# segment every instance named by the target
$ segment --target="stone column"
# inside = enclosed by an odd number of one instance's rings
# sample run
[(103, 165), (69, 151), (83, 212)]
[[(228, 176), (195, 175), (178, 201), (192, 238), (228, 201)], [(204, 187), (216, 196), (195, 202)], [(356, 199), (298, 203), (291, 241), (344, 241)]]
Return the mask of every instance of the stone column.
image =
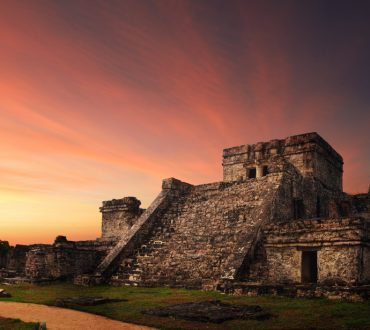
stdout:
[(257, 165), (256, 168), (256, 178), (262, 177), (263, 175), (263, 166), (261, 165)]

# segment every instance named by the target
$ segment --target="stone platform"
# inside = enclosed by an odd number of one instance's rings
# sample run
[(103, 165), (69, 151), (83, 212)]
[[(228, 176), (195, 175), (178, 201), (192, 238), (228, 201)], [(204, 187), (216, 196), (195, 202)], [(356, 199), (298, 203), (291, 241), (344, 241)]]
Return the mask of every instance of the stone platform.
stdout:
[(225, 293), (239, 295), (255, 296), (262, 295), (269, 295), (304, 298), (320, 298), (324, 297), (333, 300), (337, 300), (342, 299), (352, 301), (364, 301), (370, 299), (370, 285), (352, 286), (333, 286), (314, 284), (263, 284), (240, 282), (224, 282), (218, 286), (218, 290)]

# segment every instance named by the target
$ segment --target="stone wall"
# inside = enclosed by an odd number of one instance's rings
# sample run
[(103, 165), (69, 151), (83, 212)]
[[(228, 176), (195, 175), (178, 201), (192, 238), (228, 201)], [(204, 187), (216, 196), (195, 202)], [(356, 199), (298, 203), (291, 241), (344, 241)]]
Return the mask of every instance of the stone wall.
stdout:
[[(11, 248), (9, 252), (7, 267), (7, 269), (12, 270), (19, 274), (24, 274), (24, 272), (26, 261), (26, 257), (28, 252), (32, 247), (33, 246), (21, 245), (15, 245), (17, 246)], [(38, 245), (33, 245), (36, 246)]]
[(1, 241), (0, 239), (0, 269), (8, 267), (7, 266), (9, 253), (10, 249), (11, 249), (9, 244), (8, 241)]
[(33, 248), (27, 254), (25, 269), (26, 276), (31, 279), (46, 280), (50, 280), (72, 278), (77, 275), (93, 271), (101, 260), (107, 253), (114, 243), (107, 241), (82, 241), (78, 242), (68, 241), (65, 237), (61, 236), (56, 239), (54, 244), (50, 246)]
[(353, 213), (355, 213), (359, 215), (364, 217), (368, 217), (370, 213), (370, 189), (369, 187), (369, 192), (367, 193), (353, 195), (349, 195), (351, 205)]
[(360, 282), (363, 283), (370, 283), (370, 246), (368, 245), (363, 247), (362, 248), (362, 265), (363, 271), (361, 275)]
[(361, 253), (361, 246), (357, 245), (353, 246), (349, 245), (344, 245), (340, 246), (335, 245), (323, 247), (318, 250), (318, 283), (332, 281), (336, 283), (344, 282), (348, 284), (356, 284), (360, 283), (362, 270), (361, 265), (362, 260)]
[(301, 252), (294, 248), (287, 248), (279, 247), (277, 248), (267, 248), (266, 252), (267, 264), (267, 277), (266, 275), (259, 280), (266, 278), (268, 283), (301, 283)]
[[(329, 247), (313, 248), (317, 249), (318, 283), (325, 282), (353, 284), (357, 284), (361, 282), (360, 247), (356, 246), (333, 246)], [(268, 283), (302, 283), (301, 265), (302, 251), (296, 247), (269, 247), (266, 252), (267, 264), (267, 276), (260, 277), (259, 280)], [(307, 247), (311, 246), (308, 243)]]
[(11, 276), (19, 276), (24, 275), (25, 271), (26, 260), (28, 251), (33, 248), (41, 246), (46, 246), (42, 244), (40, 245), (22, 245), (10, 246), (7, 241), (0, 241), (0, 268), (2, 276), (6, 277)]
[(370, 266), (369, 259), (369, 250), (370, 240), (369, 233), (370, 223), (362, 218), (349, 218), (345, 219), (298, 220), (287, 223), (281, 223), (267, 226), (264, 230), (264, 247), (266, 256), (260, 267), (266, 270), (260, 280), (270, 283), (282, 283), (286, 282), (301, 283), (301, 265), (302, 251), (308, 250), (317, 251), (317, 259), (318, 283), (330, 282), (352, 284), (364, 283), (369, 281)]

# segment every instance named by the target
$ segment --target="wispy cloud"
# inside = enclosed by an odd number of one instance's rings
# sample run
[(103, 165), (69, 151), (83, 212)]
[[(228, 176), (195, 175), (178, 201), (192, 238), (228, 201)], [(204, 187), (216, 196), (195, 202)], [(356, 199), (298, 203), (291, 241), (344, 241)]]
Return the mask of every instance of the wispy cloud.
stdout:
[[(49, 240), (60, 232), (72, 233), (76, 222), (84, 225), (73, 234), (81, 238), (87, 231), (92, 237), (99, 232), (98, 204), (100, 199), (135, 194), (147, 205), (159, 189), (161, 178), (172, 176), (194, 183), (220, 180), (221, 176), (221, 151), (225, 147), (286, 136), (308, 131), (319, 131), (345, 158), (345, 189), (351, 192), (367, 191), (370, 163), (367, 150), (369, 142), (370, 101), (367, 93), (370, 51), (366, 31), (369, 27), (365, 8), (339, 8), (328, 16), (318, 3), (217, 1), (80, 1), (47, 2), (1, 1), (0, 6), (0, 192), (3, 200), (23, 201), (17, 210), (10, 206), (0, 215), (2, 219), (0, 231), (6, 236), (25, 241)], [(24, 222), (27, 217), (38, 224), (49, 223), (55, 209), (59, 209), (58, 200), (73, 201), (73, 210), (65, 210), (64, 221), (48, 227), (50, 234), (41, 236), (40, 232), (9, 225), (16, 219)], [(48, 206), (32, 206), (47, 195)]]

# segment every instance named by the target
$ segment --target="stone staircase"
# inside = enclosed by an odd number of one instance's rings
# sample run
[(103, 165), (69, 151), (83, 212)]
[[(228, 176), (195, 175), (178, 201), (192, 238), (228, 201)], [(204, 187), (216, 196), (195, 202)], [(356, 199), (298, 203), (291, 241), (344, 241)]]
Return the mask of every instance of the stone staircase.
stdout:
[(141, 242), (132, 252), (120, 259), (118, 266), (110, 278), (109, 282), (114, 285), (165, 286), (196, 288), (215, 287), (224, 274), (228, 274), (228, 278), (232, 278), (240, 267), (255, 241), (259, 225), (264, 221), (271, 209), (271, 203), (279, 186), (279, 178), (266, 177), (239, 183), (217, 183), (192, 187), (189, 192), (173, 201), (166, 211), (156, 223), (146, 240)]
[[(165, 253), (169, 241), (175, 230), (174, 226), (171, 226), (171, 220), (167, 219), (163, 220), (167, 220), (159, 225), (152, 231), (151, 236), (148, 241), (141, 245), (132, 255), (121, 260), (120, 264), (115, 274), (111, 277), (110, 282), (111, 284), (120, 286), (127, 285), (142, 285), (146, 282), (148, 286), (155, 284), (149, 284), (145, 275), (148, 274), (149, 269), (155, 267), (153, 263), (161, 254)], [(180, 205), (184, 203), (186, 198), (181, 196), (178, 200), (171, 205), (170, 213), (174, 214), (175, 210), (179, 209)], [(157, 284), (155, 285), (161, 285), (157, 282), (162, 274), (158, 274), (158, 277), (152, 277), (151, 280)]]

